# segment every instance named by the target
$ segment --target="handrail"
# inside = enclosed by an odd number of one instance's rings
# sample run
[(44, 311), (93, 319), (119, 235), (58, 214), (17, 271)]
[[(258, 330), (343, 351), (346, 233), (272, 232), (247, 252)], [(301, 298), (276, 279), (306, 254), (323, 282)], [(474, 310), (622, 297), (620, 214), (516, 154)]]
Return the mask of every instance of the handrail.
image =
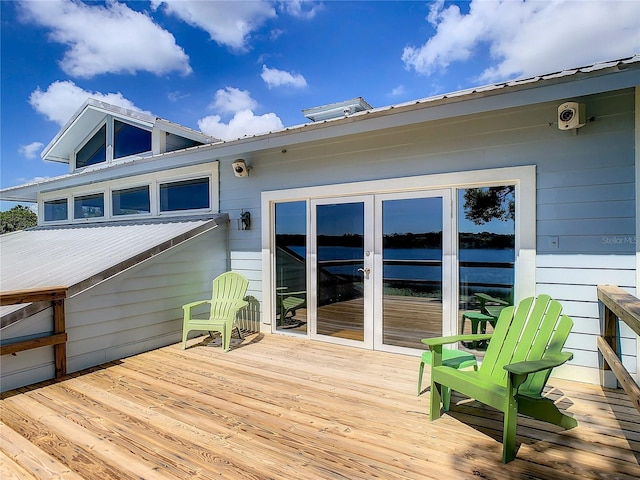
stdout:
[(601, 366), (601, 383), (604, 387), (605, 377), (605, 371), (612, 371), (616, 378), (640, 413), (640, 387), (633, 379), (620, 360), (618, 318), (628, 325), (636, 334), (640, 335), (640, 300), (619, 287), (610, 285), (597, 285), (598, 298), (602, 305), (601, 335), (597, 339), (597, 346), (603, 358)]
[(66, 347), (67, 337), (65, 322), (64, 301), (67, 295), (67, 287), (54, 286), (56, 287), (48, 287), (0, 292), (0, 306), (37, 302), (51, 302), (53, 309), (53, 334), (7, 344), (0, 346), (0, 355), (7, 355), (45, 346), (54, 346), (55, 379), (66, 375), (67, 367)]

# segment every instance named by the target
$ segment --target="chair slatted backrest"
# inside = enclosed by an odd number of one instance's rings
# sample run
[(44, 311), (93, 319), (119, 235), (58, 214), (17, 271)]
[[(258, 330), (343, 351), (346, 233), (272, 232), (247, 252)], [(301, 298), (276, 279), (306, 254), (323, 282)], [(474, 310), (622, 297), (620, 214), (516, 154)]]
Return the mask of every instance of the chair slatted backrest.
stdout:
[(227, 315), (230, 310), (236, 306), (236, 302), (244, 299), (248, 286), (248, 280), (241, 274), (234, 272), (227, 272), (220, 275), (213, 280), (212, 285), (211, 318), (219, 318)]
[[(566, 316), (561, 316), (562, 307), (559, 302), (553, 300), (547, 295), (541, 295), (536, 298), (532, 297), (522, 300), (517, 307), (512, 306), (504, 309), (497, 322), (496, 327), (479, 371), (480, 375), (489, 377), (492, 381), (500, 385), (506, 385), (507, 373), (503, 367), (508, 364), (524, 361), (540, 360), (548, 350), (551, 353), (559, 353), (564, 345), (573, 324), (570, 318)], [(533, 374), (521, 387), (519, 391), (534, 395), (538, 395), (544, 387), (548, 378), (550, 371)]]

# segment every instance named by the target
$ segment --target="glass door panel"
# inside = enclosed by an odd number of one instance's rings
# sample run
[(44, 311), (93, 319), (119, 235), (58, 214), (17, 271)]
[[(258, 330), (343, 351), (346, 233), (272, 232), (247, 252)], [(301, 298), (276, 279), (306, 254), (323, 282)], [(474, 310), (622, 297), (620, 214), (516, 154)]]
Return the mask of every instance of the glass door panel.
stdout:
[(445, 274), (450, 274), (449, 242), (450, 236), (445, 231), (443, 211), (449, 204), (447, 192), (436, 192), (423, 196), (381, 196), (378, 202), (378, 237), (381, 243), (379, 264), (383, 273), (377, 284), (381, 293), (378, 297), (377, 318), (382, 318), (376, 324), (376, 339), (377, 349), (386, 346), (425, 349), (420, 339), (442, 335), (444, 320), (444, 292), (450, 290), (443, 288)]
[(367, 231), (371, 222), (366, 217), (370, 200), (338, 199), (333, 201), (316, 201), (312, 203), (314, 218), (312, 222), (313, 260), (312, 276), (315, 282), (312, 335), (322, 336), (325, 340), (348, 344), (366, 342), (372, 335), (367, 331), (370, 308), (369, 304), (371, 295), (370, 281), (372, 249), (370, 245), (373, 237)]
[(275, 287), (274, 297), (276, 330), (291, 333), (307, 334), (307, 294), (306, 281), (307, 273), (306, 269), (307, 249), (307, 222), (306, 218), (307, 208), (306, 201), (276, 203), (275, 208)]
[[(473, 333), (481, 331), (491, 331), (496, 317), (505, 304), (513, 304), (515, 272), (515, 185), (498, 186), (458, 189), (458, 205), (459, 295), (460, 333)], [(481, 348), (486, 347), (482, 343), (470, 346)], [(472, 318), (490, 319), (473, 322)]]

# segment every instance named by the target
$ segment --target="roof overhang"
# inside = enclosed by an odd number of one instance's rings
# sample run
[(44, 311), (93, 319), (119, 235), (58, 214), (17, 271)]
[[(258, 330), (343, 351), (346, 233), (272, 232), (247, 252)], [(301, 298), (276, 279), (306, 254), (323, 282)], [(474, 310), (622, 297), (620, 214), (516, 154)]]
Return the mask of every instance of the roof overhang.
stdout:
[(584, 96), (639, 86), (640, 54), (630, 58), (550, 74), (527, 79), (510, 81), (422, 99), (404, 103), (362, 111), (344, 117), (314, 122), (235, 140), (208, 144), (176, 152), (170, 152), (136, 160), (134, 162), (103, 166), (92, 170), (0, 190), (0, 200), (31, 202), (37, 202), (37, 193), (87, 184), (104, 178), (101, 168), (109, 168), (109, 179), (146, 173), (217, 160), (225, 161), (266, 150), (287, 148), (296, 145), (422, 123), (552, 101), (563, 101)]
[(83, 142), (103, 121), (108, 115), (135, 123), (150, 130), (156, 121), (156, 117), (144, 112), (140, 112), (109, 104), (90, 97), (76, 112), (67, 123), (41, 153), (41, 157), (45, 160), (64, 163), (69, 163), (69, 154)]
[(99, 101), (90, 97), (76, 112), (67, 123), (41, 153), (41, 157), (45, 160), (64, 163), (70, 163), (70, 154), (101, 125), (107, 116), (115, 118), (148, 130), (158, 129), (164, 132), (174, 134), (204, 144), (220, 141), (205, 134), (154, 116), (146, 112), (137, 111)]

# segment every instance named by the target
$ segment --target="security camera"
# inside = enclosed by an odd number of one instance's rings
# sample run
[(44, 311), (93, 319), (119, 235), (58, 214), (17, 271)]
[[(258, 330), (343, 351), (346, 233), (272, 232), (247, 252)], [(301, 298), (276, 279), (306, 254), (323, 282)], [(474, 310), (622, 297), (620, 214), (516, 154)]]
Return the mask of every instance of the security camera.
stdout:
[(238, 159), (232, 163), (232, 168), (235, 176), (238, 177), (243, 177), (248, 176), (248, 173), (249, 169), (246, 164), (246, 162), (242, 159)]
[(579, 128), (586, 124), (586, 110), (585, 105), (575, 102), (565, 102), (558, 107), (558, 128), (561, 130), (567, 130)]

